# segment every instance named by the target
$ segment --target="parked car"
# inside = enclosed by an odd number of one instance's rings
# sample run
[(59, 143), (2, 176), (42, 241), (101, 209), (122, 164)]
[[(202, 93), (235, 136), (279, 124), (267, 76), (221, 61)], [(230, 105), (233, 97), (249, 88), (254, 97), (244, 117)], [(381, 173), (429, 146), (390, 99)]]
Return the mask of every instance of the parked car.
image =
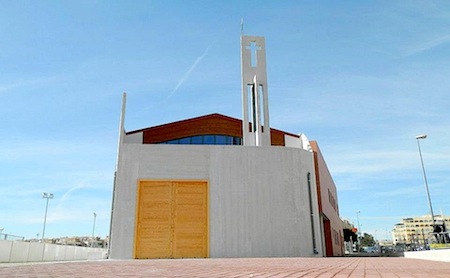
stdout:
[(370, 247), (365, 247), (363, 248), (363, 252), (368, 253), (378, 253), (378, 251), (377, 247), (373, 246), (368, 246)]

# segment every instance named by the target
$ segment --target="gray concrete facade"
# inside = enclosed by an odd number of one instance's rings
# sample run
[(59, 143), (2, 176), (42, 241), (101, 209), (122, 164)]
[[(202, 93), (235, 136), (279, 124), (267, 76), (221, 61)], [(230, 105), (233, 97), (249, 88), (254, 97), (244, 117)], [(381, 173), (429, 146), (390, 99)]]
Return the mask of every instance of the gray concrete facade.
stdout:
[[(218, 146), (210, 145), (176, 145), (124, 143), (121, 138), (119, 145), (118, 165), (116, 175), (111, 226), (110, 259), (129, 259), (133, 256), (136, 208), (136, 198), (139, 180), (206, 180), (209, 184), (209, 257), (282, 257), (305, 256), (323, 256), (318, 213), (317, 196), (315, 183), (312, 153), (299, 148), (277, 147)], [(313, 218), (311, 216), (307, 176), (310, 172), (311, 178)], [(313, 237), (317, 250), (316, 255), (313, 248)], [(314, 238), (312, 232), (312, 225), (316, 226)]]

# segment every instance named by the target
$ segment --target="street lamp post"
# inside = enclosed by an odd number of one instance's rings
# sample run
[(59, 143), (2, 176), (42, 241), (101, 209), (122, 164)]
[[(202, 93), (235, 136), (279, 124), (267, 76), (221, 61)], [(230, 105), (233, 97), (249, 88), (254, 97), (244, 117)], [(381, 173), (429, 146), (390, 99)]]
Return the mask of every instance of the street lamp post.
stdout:
[(357, 217), (358, 231), (358, 253), (361, 245), (361, 233), (360, 226), (359, 217), (360, 211), (357, 211), (356, 213)]
[(44, 193), (46, 192), (42, 193), (42, 198), (48, 199), (46, 201), (46, 207), (45, 211), (44, 222), (42, 236), (42, 241), (44, 241), (45, 232), (46, 222), (48, 207), (48, 205), (49, 199), (53, 199), (54, 195), (51, 193)]
[(95, 231), (96, 217), (97, 215), (94, 211), (93, 215), (94, 217), (93, 226), (92, 237), (94, 237)]
[(433, 228), (434, 230), (435, 224), (434, 213), (433, 211), (431, 199), (429, 191), (429, 189), (426, 174), (421, 151), (419, 140), (422, 139), (426, 139), (427, 137), (427, 135), (426, 134), (422, 134), (417, 136), (416, 135), (416, 139), (418, 147), (420, 158), (423, 174), (425, 186), (426, 191), (427, 195), (428, 202), (431, 215)]
[(94, 211), (93, 214), (94, 218), (93, 223), (92, 238), (92, 248), (94, 245), (94, 239), (95, 231), (96, 217), (97, 215)]

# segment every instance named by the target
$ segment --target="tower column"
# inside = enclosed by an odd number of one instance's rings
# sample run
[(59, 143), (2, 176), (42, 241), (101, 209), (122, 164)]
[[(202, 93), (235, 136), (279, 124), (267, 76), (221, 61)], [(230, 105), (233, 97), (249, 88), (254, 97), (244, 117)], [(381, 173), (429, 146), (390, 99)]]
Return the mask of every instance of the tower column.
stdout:
[(246, 36), (241, 36), (241, 60), (242, 90), (243, 128), (243, 145), (250, 146), (270, 146), (271, 144), (269, 119), (268, 98), (267, 78), (266, 69), (265, 42), (264, 37)]

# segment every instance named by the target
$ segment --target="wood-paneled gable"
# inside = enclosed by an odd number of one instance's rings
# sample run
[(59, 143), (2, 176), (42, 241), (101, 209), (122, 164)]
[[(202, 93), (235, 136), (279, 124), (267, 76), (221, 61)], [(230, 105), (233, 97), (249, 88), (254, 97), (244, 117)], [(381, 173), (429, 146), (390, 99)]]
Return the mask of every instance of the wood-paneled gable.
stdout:
[[(131, 134), (141, 132), (143, 133), (143, 144), (153, 144), (188, 137), (203, 135), (224, 135), (242, 138), (242, 121), (234, 118), (215, 113), (199, 117), (184, 120), (157, 126), (139, 130), (129, 132), (126, 134)], [(292, 136), (298, 136), (275, 129), (271, 129), (271, 145), (280, 146), (285, 146), (284, 134), (288, 134)]]

